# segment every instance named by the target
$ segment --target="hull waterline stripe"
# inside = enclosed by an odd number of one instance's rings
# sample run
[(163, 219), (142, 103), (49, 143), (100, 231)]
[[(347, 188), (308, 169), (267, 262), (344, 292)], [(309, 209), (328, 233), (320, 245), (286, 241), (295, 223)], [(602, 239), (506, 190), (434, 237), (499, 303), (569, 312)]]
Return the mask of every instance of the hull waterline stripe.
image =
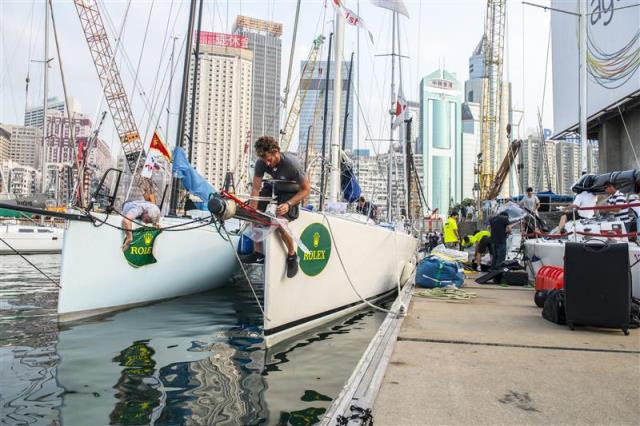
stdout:
[[(345, 305), (329, 310), (303, 318), (290, 322), (270, 329), (266, 329), (262, 332), (265, 336), (269, 336), (308, 322), (321, 318), (352, 307), (365, 302), (359, 300), (358, 301)], [(365, 299), (365, 300), (370, 301), (393, 293), (397, 291), (397, 287), (384, 292)]]

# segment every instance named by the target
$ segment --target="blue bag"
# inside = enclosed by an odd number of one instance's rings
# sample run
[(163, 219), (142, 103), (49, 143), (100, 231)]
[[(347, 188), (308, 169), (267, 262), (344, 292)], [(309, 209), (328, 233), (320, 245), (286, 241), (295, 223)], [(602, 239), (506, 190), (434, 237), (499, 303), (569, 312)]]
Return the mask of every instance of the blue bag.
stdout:
[(457, 262), (444, 260), (436, 256), (426, 256), (418, 265), (416, 271), (416, 285), (421, 287), (428, 288), (444, 287), (452, 285), (458, 288), (462, 286), (464, 282), (464, 272)]

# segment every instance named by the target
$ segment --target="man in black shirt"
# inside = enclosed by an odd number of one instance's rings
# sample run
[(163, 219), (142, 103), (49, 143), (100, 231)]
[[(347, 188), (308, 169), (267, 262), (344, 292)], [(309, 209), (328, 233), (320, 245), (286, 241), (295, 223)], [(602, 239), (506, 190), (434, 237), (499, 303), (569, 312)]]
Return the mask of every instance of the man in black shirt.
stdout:
[[(261, 136), (254, 145), (258, 158), (255, 165), (251, 196), (271, 196), (273, 191), (277, 197), (278, 205), (276, 209), (276, 216), (290, 221), (297, 219), (299, 212), (299, 203), (310, 194), (310, 182), (295, 156), (290, 153), (282, 153), (278, 144), (275, 139), (269, 136)], [(291, 236), (280, 227), (277, 231), (286, 246), (288, 253), (286, 264), (287, 268), (287, 277), (291, 278), (297, 274), (298, 268), (298, 261), (293, 240)], [(249, 263), (262, 263), (264, 259), (262, 242), (255, 242), (255, 252), (243, 260)], [(263, 178), (265, 173), (269, 174), (274, 180), (287, 181), (283, 183), (272, 183), (276, 188), (263, 186)], [(266, 201), (259, 203), (254, 200), (249, 204), (253, 207), (264, 211), (267, 205)]]
[(511, 225), (509, 224), (508, 213), (506, 212), (501, 212), (500, 214), (490, 219), (491, 242), (493, 247), (492, 269), (496, 269), (500, 267), (506, 258), (506, 246), (507, 236), (511, 231)]

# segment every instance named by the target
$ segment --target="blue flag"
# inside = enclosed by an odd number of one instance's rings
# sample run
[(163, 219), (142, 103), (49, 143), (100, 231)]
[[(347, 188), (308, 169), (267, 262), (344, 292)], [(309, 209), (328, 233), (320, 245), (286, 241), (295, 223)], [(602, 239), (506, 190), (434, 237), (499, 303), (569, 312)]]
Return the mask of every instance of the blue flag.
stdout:
[(207, 210), (207, 203), (211, 194), (219, 192), (199, 174), (190, 164), (183, 149), (177, 146), (173, 152), (173, 166), (172, 171), (174, 178), (181, 179), (184, 187), (188, 192), (200, 198), (203, 202), (199, 203), (195, 203), (199, 210)]

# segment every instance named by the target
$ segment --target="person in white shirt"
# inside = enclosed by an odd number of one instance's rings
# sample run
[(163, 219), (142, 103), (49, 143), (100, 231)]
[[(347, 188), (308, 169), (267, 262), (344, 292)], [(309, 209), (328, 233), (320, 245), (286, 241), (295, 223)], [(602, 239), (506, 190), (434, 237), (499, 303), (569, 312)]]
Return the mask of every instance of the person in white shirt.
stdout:
[(586, 207), (594, 207), (597, 201), (597, 197), (594, 193), (584, 190), (576, 195), (572, 204), (568, 205), (565, 213), (561, 218), (557, 229), (557, 233), (562, 233), (563, 230), (566, 223), (569, 219), (573, 220), (575, 210), (575, 220), (584, 219), (592, 219), (596, 211), (592, 210), (577, 210), (575, 209)]
[(527, 209), (532, 213), (537, 214), (540, 205), (540, 201), (538, 197), (533, 193), (533, 188), (529, 186), (526, 190), (526, 195), (522, 199), (519, 204), (523, 207)]
[[(629, 209), (629, 213), (631, 221), (630, 232), (635, 232), (637, 233), (640, 229), (640, 205), (639, 206), (631, 207)], [(633, 204), (640, 204), (640, 199), (639, 194), (630, 194), (628, 203)], [(633, 220), (635, 216), (635, 221)]]

